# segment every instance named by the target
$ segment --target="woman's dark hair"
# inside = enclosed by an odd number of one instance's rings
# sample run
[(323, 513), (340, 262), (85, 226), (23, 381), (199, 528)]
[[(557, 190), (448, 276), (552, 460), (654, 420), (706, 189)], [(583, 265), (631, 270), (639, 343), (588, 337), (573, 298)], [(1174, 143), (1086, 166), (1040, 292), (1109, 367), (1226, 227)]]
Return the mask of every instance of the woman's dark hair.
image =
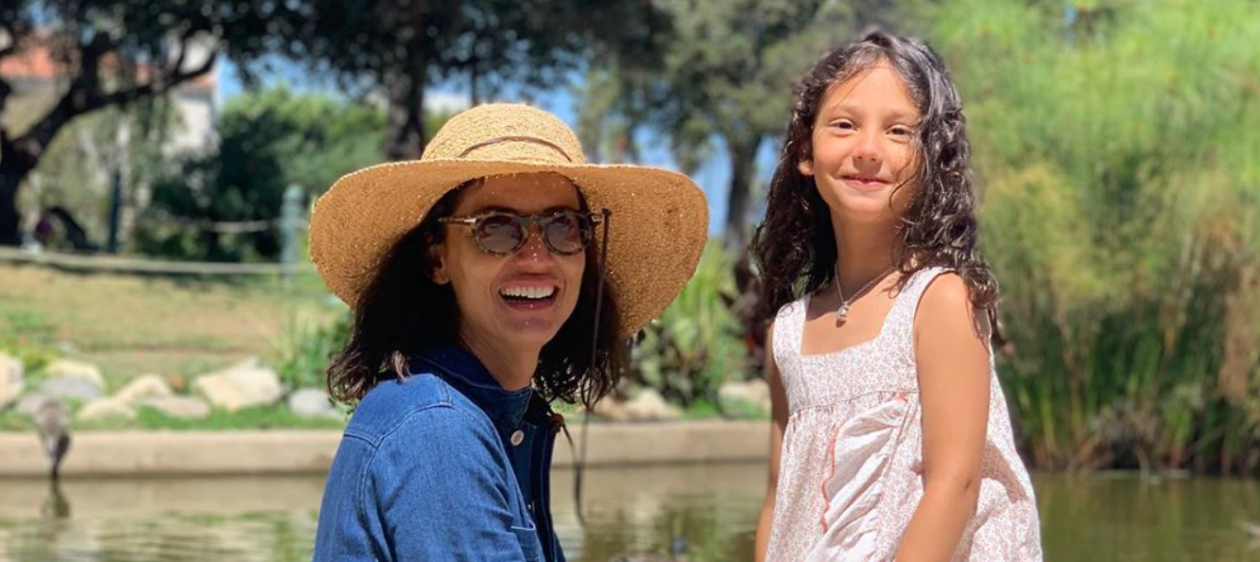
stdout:
[(791, 119), (770, 188), (765, 218), (755, 231), (751, 247), (759, 269), (759, 296), (753, 317), (762, 324), (772, 319), (780, 307), (831, 282), (837, 255), (830, 213), (812, 178), (803, 175), (797, 165), (812, 158), (811, 134), (822, 102), (829, 89), (885, 61), (891, 66), (907, 87), (921, 115), (916, 135), (917, 167), (910, 184), (920, 186), (900, 219), (894, 261), (902, 275), (898, 283), (899, 291), (912, 272), (937, 265), (957, 271), (968, 286), (973, 306), (986, 311), (997, 338), (996, 316), (997, 282), (977, 247), (976, 203), (965, 124), (959, 95), (940, 57), (922, 41), (873, 31), (856, 42), (827, 53), (797, 87)]
[[(431, 248), (444, 242), (446, 232), (437, 219), (451, 215), (464, 189), (481, 182), (474, 179), (445, 194), (429, 211), (419, 225), (396, 242), (357, 303), (348, 343), (333, 359), (328, 370), (328, 391), (334, 399), (351, 405), (361, 400), (380, 381), (407, 376), (409, 358), (416, 353), (437, 346), (458, 344), (459, 313), (452, 287), (432, 282)], [(533, 379), (536, 390), (548, 401), (558, 399), (570, 403), (580, 401), (588, 408), (615, 388), (622, 371), (625, 354), (624, 343), (618, 336), (619, 312), (608, 290), (604, 289), (598, 328), (594, 329), (599, 264), (594, 243), (585, 252), (586, 264), (575, 309), (554, 338), (541, 349), (538, 368)], [(592, 337), (598, 336), (598, 345), (592, 357)], [(587, 210), (583, 199), (580, 208)]]

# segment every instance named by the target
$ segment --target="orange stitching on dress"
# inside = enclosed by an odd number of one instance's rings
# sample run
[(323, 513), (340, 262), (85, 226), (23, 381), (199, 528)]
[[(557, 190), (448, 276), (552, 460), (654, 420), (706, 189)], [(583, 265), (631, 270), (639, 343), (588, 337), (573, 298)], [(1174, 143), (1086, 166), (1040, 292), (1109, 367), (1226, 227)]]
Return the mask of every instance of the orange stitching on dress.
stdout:
[(827, 514), (830, 510), (830, 496), (827, 490), (827, 483), (834, 477), (835, 471), (835, 450), (841, 428), (837, 428), (836, 432), (832, 439), (829, 449), (830, 453), (830, 467), (828, 476), (822, 481), (822, 492), (824, 500), (824, 509), (821, 518), (822, 532), (826, 533), (828, 526), (826, 519)]

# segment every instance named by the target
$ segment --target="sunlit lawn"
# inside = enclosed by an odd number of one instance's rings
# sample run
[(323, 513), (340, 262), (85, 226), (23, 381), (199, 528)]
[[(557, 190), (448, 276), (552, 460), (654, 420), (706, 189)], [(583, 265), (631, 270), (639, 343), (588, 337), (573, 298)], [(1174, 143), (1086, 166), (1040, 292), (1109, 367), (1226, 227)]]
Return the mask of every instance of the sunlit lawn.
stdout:
[(324, 322), (334, 318), (340, 308), (330, 303), (328, 294), (314, 274), (302, 276), (286, 287), (277, 279), (200, 279), (69, 273), (42, 266), (0, 263), (0, 344), (45, 349), (49, 354), (93, 363), (101, 368), (110, 392), (130, 378), (147, 373), (158, 373), (178, 382), (252, 356), (267, 357), (284, 333), (298, 323)]

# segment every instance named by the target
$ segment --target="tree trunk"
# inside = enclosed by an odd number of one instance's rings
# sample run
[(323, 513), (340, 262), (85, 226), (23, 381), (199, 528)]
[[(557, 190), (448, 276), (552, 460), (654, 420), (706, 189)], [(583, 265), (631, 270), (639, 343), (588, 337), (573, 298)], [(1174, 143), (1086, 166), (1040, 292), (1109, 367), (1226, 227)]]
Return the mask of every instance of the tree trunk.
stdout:
[(12, 158), (0, 159), (0, 246), (17, 246), (20, 242), (20, 216), (17, 209), (17, 191), (23, 175), (9, 162)]
[(742, 252), (746, 240), (745, 223), (748, 212), (751, 182), (757, 145), (757, 141), (741, 141), (727, 138), (728, 153), (731, 160), (732, 170), (728, 195), (724, 236), (728, 249)]
[(411, 71), (385, 77), (384, 81), (388, 96), (387, 127), (385, 146), (385, 157), (392, 161), (418, 159), (422, 153), (426, 142), (424, 118), (425, 63), (419, 56), (417, 61), (411, 65)]
[(17, 208), (17, 195), (22, 182), (34, 168), (38, 160), (17, 148), (1, 130), (0, 133), (0, 246), (16, 246), (21, 243), (20, 232), (21, 218)]

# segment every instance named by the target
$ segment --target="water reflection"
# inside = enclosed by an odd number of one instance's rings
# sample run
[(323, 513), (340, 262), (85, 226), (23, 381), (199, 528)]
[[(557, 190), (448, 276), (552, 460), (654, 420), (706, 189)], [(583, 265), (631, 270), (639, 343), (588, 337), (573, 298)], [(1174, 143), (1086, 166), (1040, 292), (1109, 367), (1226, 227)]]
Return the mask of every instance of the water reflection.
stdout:
[(1118, 562), (1260, 562), (1260, 550), (1249, 546), (1248, 536), (1241, 528), (1242, 522), (1260, 520), (1260, 483), (1253, 480), (1226, 480), (1207, 478), (1170, 479), (1140, 479), (1128, 473), (1075, 477), (1039, 475), (1034, 479), (1042, 521), (1046, 558), (1053, 561), (1098, 560)]
[(41, 519), (45, 521), (67, 519), (70, 517), (70, 506), (61, 490), (60, 479), (50, 479), (48, 493), (41, 510)]
[[(0, 480), (0, 562), (113, 561), (165, 562), (182, 561), (306, 562), (310, 559), (323, 478), (305, 477), (96, 480), (69, 479), (54, 487), (43, 480)], [(1059, 475), (1035, 475), (1048, 562), (1260, 562), (1260, 550), (1253, 546), (1242, 522), (1260, 522), (1260, 482), (1205, 479), (1143, 481), (1130, 475), (1072, 478)], [(751, 561), (755, 523), (766, 471), (759, 465), (601, 470), (588, 471), (583, 509), (587, 525), (579, 526), (573, 501), (571, 472), (556, 472), (554, 506), (558, 532), (572, 562), (685, 560), (689, 562)]]

